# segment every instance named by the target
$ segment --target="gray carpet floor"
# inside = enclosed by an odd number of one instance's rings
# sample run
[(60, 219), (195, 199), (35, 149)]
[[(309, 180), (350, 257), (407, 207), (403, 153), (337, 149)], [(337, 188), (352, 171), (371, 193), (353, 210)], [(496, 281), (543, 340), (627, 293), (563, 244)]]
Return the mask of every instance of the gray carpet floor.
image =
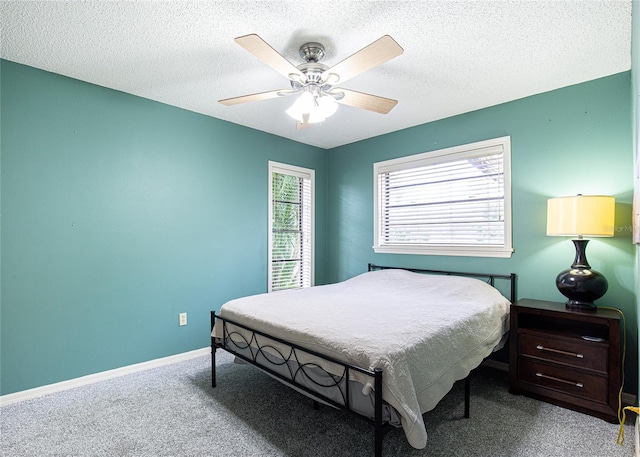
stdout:
[[(373, 427), (347, 414), (324, 406), (315, 411), (309, 400), (251, 367), (235, 363), (220, 351), (218, 359), (218, 388), (210, 388), (210, 357), (202, 357), (10, 405), (0, 408), (0, 455), (5, 456), (290, 456), (373, 456)], [(427, 448), (420, 450), (410, 448), (401, 429), (389, 431), (384, 440), (384, 456), (493, 456), (569, 456), (573, 457), (634, 456), (634, 428), (626, 425), (626, 440), (623, 446), (616, 445), (618, 426), (592, 417), (524, 397), (508, 394), (507, 373), (482, 367), (472, 375), (471, 419), (463, 419), (463, 385), (459, 382), (434, 410), (424, 415), (429, 437)]]

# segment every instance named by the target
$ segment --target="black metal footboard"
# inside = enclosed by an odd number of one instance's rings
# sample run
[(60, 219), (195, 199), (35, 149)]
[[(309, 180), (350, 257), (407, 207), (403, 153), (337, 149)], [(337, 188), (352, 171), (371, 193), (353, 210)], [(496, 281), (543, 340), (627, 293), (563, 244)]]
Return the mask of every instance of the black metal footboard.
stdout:
[[(216, 349), (223, 349), (250, 364), (255, 366), (293, 388), (304, 392), (314, 399), (314, 406), (318, 407), (318, 402), (323, 402), (348, 412), (374, 425), (375, 443), (375, 457), (381, 457), (384, 434), (393, 427), (383, 419), (383, 410), (385, 403), (382, 399), (382, 379), (383, 373), (381, 369), (370, 370), (335, 359), (259, 331), (229, 319), (218, 316), (211, 310), (211, 326), (212, 332), (217, 320), (222, 326), (222, 338), (211, 337), (212, 359), (212, 387), (216, 387)], [(361, 383), (354, 384), (353, 373), (358, 373), (371, 379), (374, 391), (374, 416), (364, 415), (353, 408), (353, 390), (355, 385), (362, 387)], [(317, 362), (309, 362), (310, 356), (328, 363), (333, 367), (330, 373)], [(334, 393), (331, 397), (323, 391)], [(314, 384), (321, 389), (314, 389)]]
[[(382, 444), (385, 433), (393, 427), (389, 422), (387, 408), (392, 408), (382, 400), (382, 385), (383, 373), (381, 369), (370, 370), (347, 363), (299, 346), (229, 319), (218, 316), (211, 310), (212, 387), (216, 387), (216, 349), (223, 349), (250, 364), (255, 366), (293, 388), (305, 393), (313, 399), (315, 408), (322, 402), (348, 412), (374, 425), (375, 443), (375, 457), (382, 457)], [(512, 303), (516, 300), (516, 274), (505, 275), (478, 273), (468, 273), (404, 268), (410, 271), (434, 274), (467, 276), (485, 279), (493, 287), (495, 279), (505, 279), (510, 281), (510, 299)], [(354, 388), (362, 389), (362, 378), (371, 380), (374, 391), (374, 410), (372, 418), (369, 410), (366, 414), (353, 408)], [(470, 392), (470, 375), (465, 380), (465, 391), (464, 416), (469, 418)], [(222, 328), (222, 336), (218, 338), (213, 336), (213, 329), (217, 322)], [(398, 268), (368, 264), (369, 271), (381, 269)], [(331, 367), (330, 371), (323, 368), (326, 363)], [(358, 377), (359, 381), (354, 381), (354, 374)], [(331, 396), (325, 392), (332, 392)]]

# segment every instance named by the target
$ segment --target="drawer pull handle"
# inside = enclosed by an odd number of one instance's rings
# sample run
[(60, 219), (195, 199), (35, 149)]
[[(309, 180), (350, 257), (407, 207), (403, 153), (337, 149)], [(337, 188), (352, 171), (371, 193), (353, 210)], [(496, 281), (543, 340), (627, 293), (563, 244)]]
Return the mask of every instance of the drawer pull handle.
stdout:
[(584, 355), (580, 353), (577, 353), (560, 350), (551, 348), (545, 347), (541, 345), (537, 345), (536, 347), (538, 350), (552, 352), (573, 357), (575, 357), (583, 359)]
[(539, 377), (552, 380), (559, 382), (566, 383), (564, 384), (569, 384), (576, 387), (583, 388), (584, 386), (582, 383), (571, 381), (566, 380), (559, 378), (546, 375), (540, 372), (537, 372), (535, 376)]

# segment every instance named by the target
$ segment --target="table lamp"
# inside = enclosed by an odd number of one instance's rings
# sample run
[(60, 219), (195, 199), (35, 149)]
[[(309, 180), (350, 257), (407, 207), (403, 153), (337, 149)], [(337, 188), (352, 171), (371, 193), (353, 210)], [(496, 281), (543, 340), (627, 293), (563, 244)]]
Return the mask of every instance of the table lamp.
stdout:
[(604, 295), (608, 287), (608, 282), (602, 274), (592, 269), (588, 263), (586, 256), (586, 248), (588, 241), (582, 237), (610, 237), (614, 235), (615, 199), (610, 196), (584, 196), (580, 194), (576, 196), (554, 198), (548, 199), (547, 212), (547, 236), (574, 236), (578, 238), (571, 241), (575, 244), (576, 253), (574, 261), (570, 268), (560, 273), (556, 279), (556, 284), (560, 292), (567, 298), (566, 308), (577, 311), (594, 311), (598, 308), (593, 302)]

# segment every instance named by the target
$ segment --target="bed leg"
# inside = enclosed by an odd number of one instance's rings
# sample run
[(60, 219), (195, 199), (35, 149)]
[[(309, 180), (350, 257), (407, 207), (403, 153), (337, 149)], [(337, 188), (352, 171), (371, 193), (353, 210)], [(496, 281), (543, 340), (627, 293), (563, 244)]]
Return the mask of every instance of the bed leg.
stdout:
[(375, 449), (374, 453), (375, 457), (382, 457), (382, 449), (383, 433), (382, 429), (378, 429), (378, 427), (376, 427), (375, 438)]
[[(211, 340), (211, 364), (212, 388), (216, 388), (216, 348), (214, 342), (214, 338), (212, 335)], [(215, 322), (215, 312), (211, 310), (211, 330), (212, 332)]]
[(375, 397), (374, 412), (375, 438), (375, 457), (382, 457), (382, 444), (384, 436), (384, 431), (382, 421), (382, 370), (378, 368), (374, 368), (374, 399)]
[(465, 379), (465, 397), (464, 404), (465, 402), (464, 409), (465, 407), (464, 413), (464, 417), (469, 419), (470, 415), (470, 382), (471, 374), (469, 374)]

